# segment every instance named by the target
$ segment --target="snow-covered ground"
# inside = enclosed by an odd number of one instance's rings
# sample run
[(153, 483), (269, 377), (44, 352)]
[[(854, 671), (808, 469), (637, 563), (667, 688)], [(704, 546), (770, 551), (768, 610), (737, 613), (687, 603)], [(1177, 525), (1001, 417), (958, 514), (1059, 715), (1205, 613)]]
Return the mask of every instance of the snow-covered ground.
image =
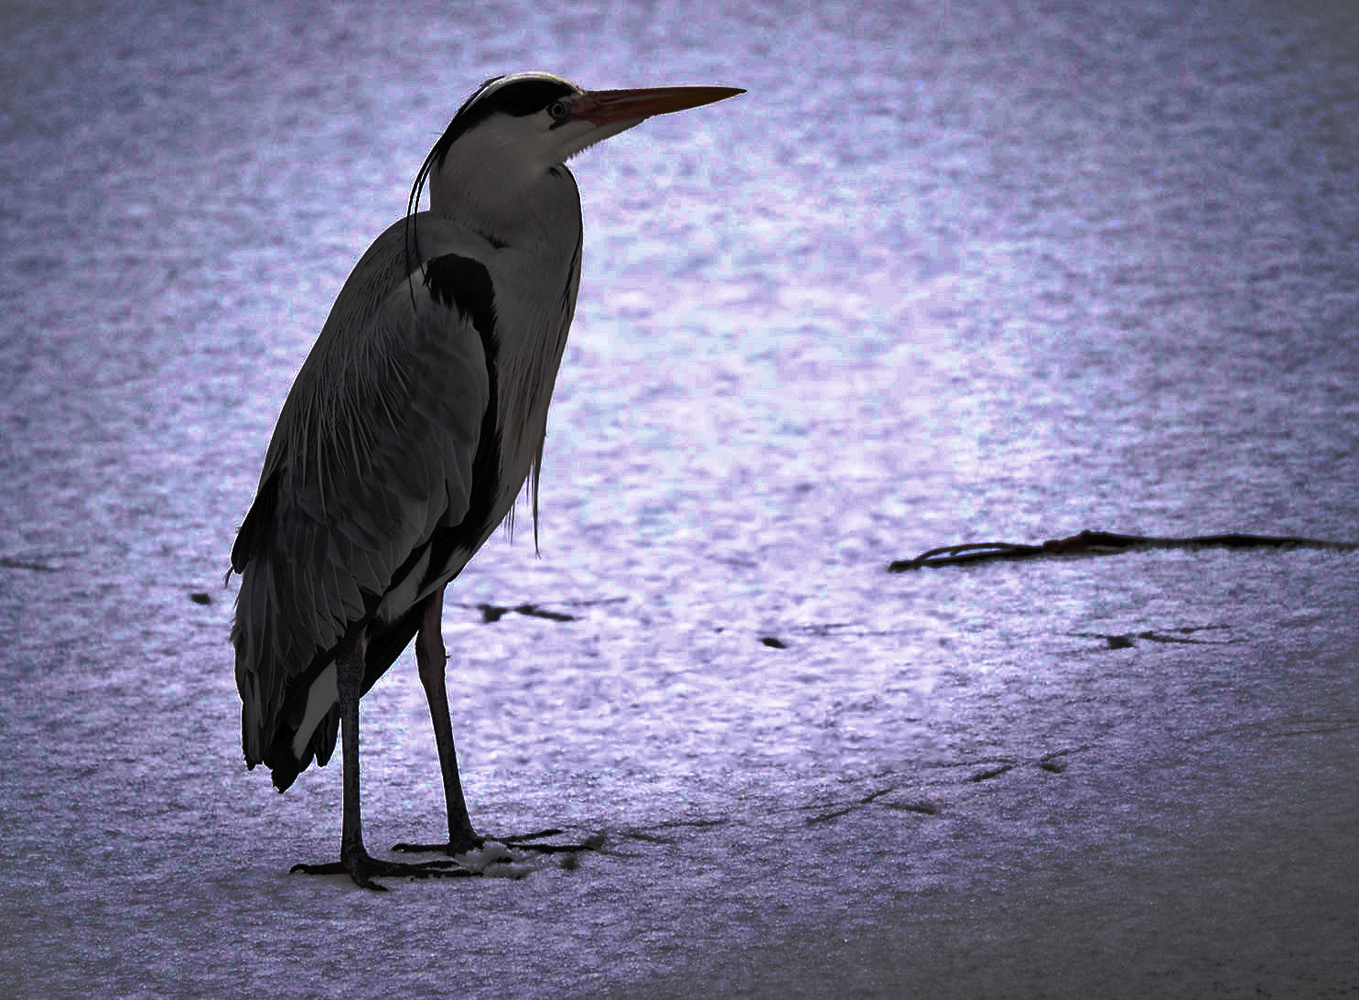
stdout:
[[(943, 543), (1054, 538), (1088, 527), (1166, 536), (1230, 531), (1359, 538), (1359, 198), (1352, 181), (1359, 96), (1359, 17), (1340, 6), (1092, 3), (1085, 5), (727, 7), (305, 4), (8, 5), (0, 51), (0, 742), (0, 996), (633, 997), (706, 996), (1317, 996), (1359, 991), (1359, 555), (1315, 550), (1169, 551), (887, 574), (888, 562)], [(507, 878), (394, 883), (385, 897), (286, 870), (337, 853), (340, 767), (311, 770), (282, 798), (241, 764), (223, 571), (281, 400), (346, 273), (373, 236), (401, 212), (418, 163), (464, 95), (487, 75), (537, 66), (594, 87), (702, 83), (747, 87), (739, 99), (648, 123), (573, 162), (586, 206), (586, 276), (550, 424), (539, 556), (522, 513), (514, 542), (497, 535), (448, 594), (453, 714), (474, 821), (493, 834), (560, 826), (605, 842), (574, 865), (529, 858)], [(442, 804), (434, 747), (413, 662), (402, 661), (365, 701), (365, 823), (369, 847), (439, 835)]]

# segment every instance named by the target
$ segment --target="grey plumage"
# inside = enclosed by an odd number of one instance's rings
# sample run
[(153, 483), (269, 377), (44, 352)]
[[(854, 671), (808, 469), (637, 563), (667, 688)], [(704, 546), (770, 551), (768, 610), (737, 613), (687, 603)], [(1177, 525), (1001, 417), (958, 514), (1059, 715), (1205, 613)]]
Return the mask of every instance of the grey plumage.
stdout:
[[(528, 476), (537, 477), (551, 392), (574, 309), (580, 250), (580, 221), (561, 243), (571, 246), (555, 269), (557, 316), (532, 317), (543, 324), (526, 357), (501, 345), (495, 330), (480, 332), (457, 298), (471, 294), (424, 280), (427, 263), (451, 256), (484, 267), (495, 290), (495, 311), (517, 319), (511, 301), (525, 280), (532, 280), (509, 247), (499, 249), (455, 221), (420, 213), (416, 270), (407, 274), (404, 220), (385, 231), (354, 268), (286, 400), (264, 465), (257, 497), (232, 550), (232, 567), (242, 575), (233, 641), (237, 649), (237, 683), (243, 700), (242, 737), (247, 765), (267, 762), (291, 783), (286, 760), (265, 760), (280, 723), (295, 732), (305, 689), (329, 663), (350, 622), (374, 613), (387, 625), (456, 575), (505, 516)], [(496, 378), (500, 426), (522, 428), (512, 439), (485, 441), (509, 460), (504, 467), (484, 470), (478, 500), (490, 508), (480, 523), (465, 526), (440, 565), (410, 564), (411, 556), (430, 548), (436, 530), (462, 527), (474, 498), (473, 471), (491, 388), (483, 336), (496, 342), (505, 370), (530, 369), (530, 378)], [(336, 737), (333, 723), (305, 744), (322, 764), (329, 758)], [(574, 183), (564, 171), (561, 180), (579, 212)], [(389, 664), (371, 664), (366, 689)], [(292, 695), (295, 719), (279, 718)]]
[[(251, 507), (230, 556), (241, 582), (232, 634), (242, 706), (242, 745), (247, 766), (265, 763), (282, 791), (314, 760), (323, 765), (344, 736), (344, 808), (340, 865), (301, 866), (310, 872), (346, 871), (358, 884), (376, 889), (372, 874), (441, 874), (440, 861), (407, 866), (371, 858), (363, 847), (359, 803), (359, 700), (415, 636), (419, 674), (429, 702), (445, 791), (450, 840), (438, 848), (452, 854), (477, 844), (461, 791), (444, 680), (446, 658), (439, 624), (444, 590), (507, 515), (527, 482), (537, 538), (538, 483), (550, 401), (573, 315), (580, 275), (582, 227), (578, 189), (564, 160), (587, 146), (632, 127), (647, 117), (739, 94), (728, 87), (587, 92), (551, 74), (529, 73), (488, 80), (465, 102), (420, 169), (405, 217), (388, 228), (363, 255), (343, 287), (282, 408)], [(412, 214), (427, 180), (431, 210)]]

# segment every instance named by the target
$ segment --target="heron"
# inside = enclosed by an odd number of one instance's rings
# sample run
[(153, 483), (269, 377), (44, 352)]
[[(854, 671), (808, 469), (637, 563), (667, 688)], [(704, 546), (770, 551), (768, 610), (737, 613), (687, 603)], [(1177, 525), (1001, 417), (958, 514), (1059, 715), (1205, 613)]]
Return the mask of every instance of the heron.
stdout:
[[(242, 747), (248, 768), (264, 763), (281, 793), (313, 762), (326, 765), (340, 736), (343, 768), (343, 811), (339, 862), (295, 866), (294, 871), (348, 875), (360, 887), (382, 890), (376, 876), (466, 874), (450, 860), (405, 863), (373, 858), (364, 847), (360, 806), (359, 701), (414, 639), (418, 675), (428, 700), (443, 784), (449, 841), (436, 847), (453, 857), (483, 844), (470, 821), (459, 774), (446, 687), (447, 655), (441, 629), (445, 589), (528, 492), (537, 541), (539, 480), (549, 407), (577, 299), (583, 236), (580, 196), (567, 159), (650, 118), (743, 94), (739, 88), (707, 86), (588, 91), (551, 73), (527, 72), (488, 79), (462, 104), (419, 168), (404, 215), (377, 237), (350, 274), (282, 406), (250, 507), (231, 549), (231, 571), (241, 575), (231, 635), (242, 711)], [(418, 211), (427, 184), (430, 208)]]

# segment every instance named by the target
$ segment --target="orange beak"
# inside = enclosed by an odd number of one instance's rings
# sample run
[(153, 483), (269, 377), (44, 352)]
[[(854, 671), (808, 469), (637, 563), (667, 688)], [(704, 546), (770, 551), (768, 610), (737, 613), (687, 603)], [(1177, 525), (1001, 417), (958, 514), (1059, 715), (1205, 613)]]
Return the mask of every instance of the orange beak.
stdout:
[(626, 121), (639, 121), (652, 116), (679, 111), (719, 101), (746, 92), (739, 88), (704, 86), (689, 86), (616, 90), (587, 91), (571, 101), (572, 119), (583, 119), (598, 125)]

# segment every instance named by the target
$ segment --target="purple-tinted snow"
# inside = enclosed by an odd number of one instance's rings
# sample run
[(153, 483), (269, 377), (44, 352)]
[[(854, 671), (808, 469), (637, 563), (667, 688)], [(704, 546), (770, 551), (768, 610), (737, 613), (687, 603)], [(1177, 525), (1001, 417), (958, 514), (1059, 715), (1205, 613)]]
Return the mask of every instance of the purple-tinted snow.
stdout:
[[(1355, 183), (1359, 18), (1342, 5), (1095, 3), (766, 6), (142, 4), (9, 5), (0, 50), (0, 676), (0, 995), (17, 997), (1066, 996), (1320, 995), (1359, 989), (1355, 776), (1359, 771), (1359, 563), (1339, 553), (1205, 550), (887, 575), (886, 563), (936, 545), (985, 540), (1035, 541), (1088, 527), (1173, 536), (1232, 530), (1354, 539), (1359, 533), (1359, 203)], [(338, 850), (340, 764), (307, 772), (285, 797), (242, 766), (223, 574), (281, 400), (346, 273), (371, 239), (400, 213), (419, 161), (465, 94), (490, 74), (540, 66), (594, 87), (717, 83), (748, 88), (739, 99), (650, 122), (574, 161), (586, 209), (585, 279), (549, 426), (540, 558), (523, 509), (513, 544), (498, 535), (450, 591), (445, 617), (455, 724), (474, 821), (493, 834), (561, 825), (608, 840), (574, 870), (548, 864), (522, 878), (394, 884), (386, 897), (286, 870)], [(370, 848), (438, 835), (442, 804), (434, 746), (414, 665), (403, 660), (365, 702), (365, 818)], [(573, 620), (509, 613), (488, 625), (477, 606), (531, 604)]]

